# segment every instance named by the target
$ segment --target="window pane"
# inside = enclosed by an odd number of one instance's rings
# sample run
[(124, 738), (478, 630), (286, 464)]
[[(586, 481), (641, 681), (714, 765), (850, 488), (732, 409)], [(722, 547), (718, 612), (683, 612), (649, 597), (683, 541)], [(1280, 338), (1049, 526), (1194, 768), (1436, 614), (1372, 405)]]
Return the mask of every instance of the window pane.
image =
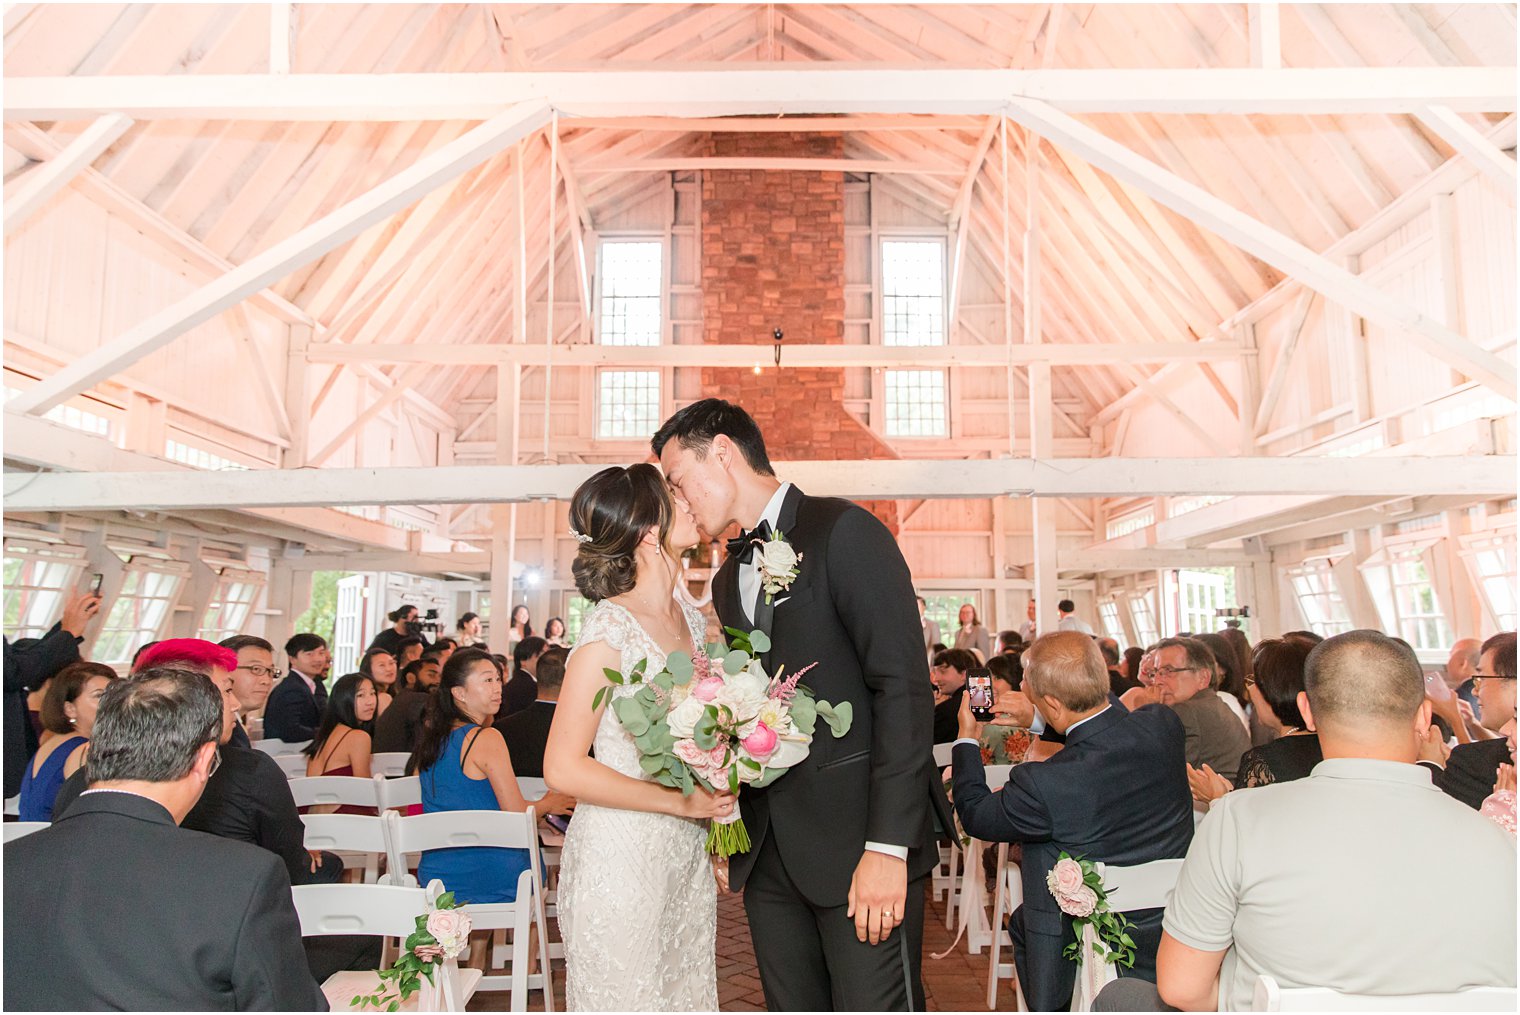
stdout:
[(599, 373), (599, 405), (598, 436), (604, 438), (623, 438), (646, 439), (658, 428), (660, 420), (659, 371), (623, 371), (609, 370)]
[(885, 375), (885, 389), (886, 435), (901, 437), (942, 437), (947, 435), (946, 414), (945, 375), (943, 370), (886, 370)]
[(601, 249), (601, 273), (600, 343), (611, 345), (655, 346), (661, 342), (661, 321), (663, 244), (657, 241), (635, 242), (603, 242)]
[(883, 344), (891, 346), (943, 344), (945, 340), (944, 243), (938, 240), (888, 240), (881, 243)]

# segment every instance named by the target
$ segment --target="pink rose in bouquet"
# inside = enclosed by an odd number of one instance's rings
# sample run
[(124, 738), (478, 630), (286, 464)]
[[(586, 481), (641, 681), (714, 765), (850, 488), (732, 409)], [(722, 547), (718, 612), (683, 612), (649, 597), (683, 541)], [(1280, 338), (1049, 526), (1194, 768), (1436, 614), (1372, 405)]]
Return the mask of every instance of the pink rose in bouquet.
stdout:
[(1083, 873), (1079, 863), (1071, 859), (1060, 859), (1047, 875), (1047, 884), (1051, 891), (1058, 899), (1074, 897), (1083, 884)]
[(700, 770), (705, 769), (708, 763), (709, 753), (697, 746), (692, 739), (681, 739), (676, 742), (672, 752), (685, 763), (695, 769)]
[(700, 701), (707, 702), (713, 701), (723, 689), (726, 681), (719, 677), (709, 677), (694, 683), (691, 693), (691, 696)]
[(775, 750), (779, 739), (775, 731), (761, 721), (749, 736), (742, 740), (742, 745), (754, 760), (764, 762)]

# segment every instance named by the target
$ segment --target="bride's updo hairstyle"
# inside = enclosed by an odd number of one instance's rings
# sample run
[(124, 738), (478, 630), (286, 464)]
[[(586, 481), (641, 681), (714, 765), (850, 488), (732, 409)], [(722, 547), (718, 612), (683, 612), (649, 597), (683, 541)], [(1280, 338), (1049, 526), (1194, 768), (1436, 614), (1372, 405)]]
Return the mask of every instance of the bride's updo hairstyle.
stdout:
[(572, 499), (569, 515), (571, 528), (582, 537), (571, 569), (580, 594), (594, 603), (632, 590), (636, 579), (635, 551), (642, 537), (652, 526), (658, 529), (661, 546), (668, 542), (674, 514), (663, 476), (653, 464), (641, 463), (626, 467), (610, 467), (594, 475), (577, 489)]

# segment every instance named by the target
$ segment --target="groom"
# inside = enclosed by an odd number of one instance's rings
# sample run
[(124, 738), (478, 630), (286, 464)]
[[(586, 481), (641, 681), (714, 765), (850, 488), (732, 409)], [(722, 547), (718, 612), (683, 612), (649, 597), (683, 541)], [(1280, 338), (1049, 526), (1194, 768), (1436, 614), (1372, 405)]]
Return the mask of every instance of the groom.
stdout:
[[(821, 727), (808, 757), (768, 788), (741, 792), (741, 809), (753, 846), (731, 860), (731, 886), (742, 889), (769, 1010), (923, 1010), (920, 972), (925, 880), (938, 861), (930, 808), (938, 806), (944, 828), (953, 827), (932, 761), (932, 697), (909, 570), (890, 531), (871, 514), (848, 500), (809, 497), (774, 475), (758, 425), (741, 407), (708, 398), (675, 413), (651, 440), (673, 492), (687, 503), (703, 531), (715, 536), (736, 523), (745, 528), (713, 582), (714, 605), (724, 626), (767, 631), (774, 647), (762, 656), (770, 674), (819, 663), (804, 680), (820, 699), (853, 704), (853, 726), (838, 740)], [(800, 556), (791, 586), (766, 603), (755, 540), (767, 540), (778, 531)]]

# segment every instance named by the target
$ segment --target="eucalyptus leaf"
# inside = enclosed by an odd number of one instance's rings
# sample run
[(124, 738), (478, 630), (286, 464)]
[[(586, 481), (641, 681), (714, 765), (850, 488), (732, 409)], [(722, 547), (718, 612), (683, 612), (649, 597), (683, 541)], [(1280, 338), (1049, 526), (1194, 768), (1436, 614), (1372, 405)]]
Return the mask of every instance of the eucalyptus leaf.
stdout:
[(791, 717), (793, 725), (798, 730), (811, 736), (815, 731), (817, 716), (817, 706), (813, 699), (799, 694), (792, 702)]
[(772, 644), (770, 637), (763, 630), (754, 630), (749, 637), (749, 641), (752, 652), (756, 654), (770, 651)]
[(748, 653), (738, 648), (729, 652), (723, 659), (723, 668), (726, 673), (731, 676), (738, 674), (747, 664), (752, 656)]
[(660, 772), (664, 765), (664, 759), (657, 757), (645, 756), (641, 756), (639, 762), (641, 769), (648, 775), (653, 776)]
[(850, 729), (853, 717), (853, 704), (847, 701), (831, 706), (826, 714), (820, 703), (819, 713), (824, 716), (833, 734), (837, 738), (844, 736)]
[(630, 698), (615, 699), (612, 707), (619, 720), (627, 731), (632, 735), (636, 737), (647, 731), (649, 727), (649, 722), (638, 702)]
[(694, 664), (690, 655), (682, 650), (670, 654), (667, 658), (665, 668), (672, 677), (690, 679), (694, 671)]

